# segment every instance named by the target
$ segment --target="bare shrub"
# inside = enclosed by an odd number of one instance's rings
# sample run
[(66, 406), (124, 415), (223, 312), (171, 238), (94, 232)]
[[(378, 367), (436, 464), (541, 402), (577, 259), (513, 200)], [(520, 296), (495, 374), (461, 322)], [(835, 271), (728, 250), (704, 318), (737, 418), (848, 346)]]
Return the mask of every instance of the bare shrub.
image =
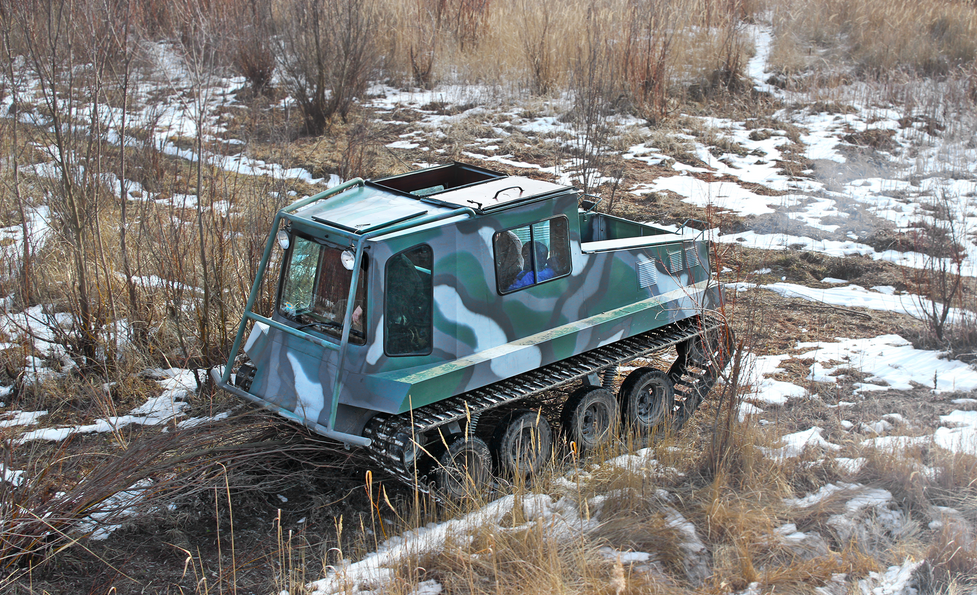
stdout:
[[(19, 89), (22, 82), (15, 72), (10, 23), (5, 18), (1, 29), (3, 52), (7, 66), (1, 76), (4, 80), (4, 87), (9, 86), (15, 118), (5, 118), (0, 125), (0, 138), (4, 139), (3, 145), (3, 154), (10, 156), (0, 164), (0, 174), (4, 182), (0, 187), (0, 198), (5, 212), (11, 212), (15, 210), (20, 219), (21, 239), (21, 253), (17, 255), (4, 251), (4, 286), (15, 278), (19, 281), (14, 283), (17, 291), (10, 287), (3, 287), (8, 295), (19, 295), (20, 303), (27, 306), (32, 305), (33, 294), (32, 287), (34, 283), (32, 269), (33, 256), (34, 250), (31, 226), (29, 222), (25, 193), (21, 189), (20, 170), (23, 148), (21, 144), (20, 124), (16, 115), (16, 106), (20, 104), (20, 96)], [(8, 200), (12, 197), (14, 205), (8, 206)]]
[(265, 0), (239, 0), (239, 5), (234, 7), (233, 14), (228, 15), (227, 22), (228, 29), (234, 33), (232, 60), (235, 67), (248, 81), (254, 94), (267, 93), (275, 70), (277, 61), (272, 40), (274, 35), (271, 4)]
[(963, 283), (962, 266), (966, 254), (960, 242), (966, 237), (966, 230), (961, 229), (961, 221), (957, 220), (957, 208), (947, 191), (941, 191), (934, 206), (932, 222), (920, 228), (918, 237), (921, 244), (926, 243), (921, 252), (926, 254), (923, 266), (912, 271), (909, 281), (920, 298), (918, 304), (921, 316), (936, 342), (942, 346), (954, 347), (950, 342), (949, 328), (954, 324), (950, 316), (954, 306), (958, 302)]
[(536, 2), (529, 0), (519, 0), (515, 9), (525, 25), (518, 28), (518, 34), (530, 75), (530, 88), (533, 94), (544, 95), (552, 90), (557, 77), (556, 59), (553, 38), (557, 15), (557, 3), (551, 0), (547, 2)]
[(571, 85), (573, 90), (573, 107), (567, 117), (577, 128), (571, 144), (573, 148), (573, 162), (583, 194), (593, 192), (599, 183), (599, 177), (605, 163), (611, 131), (609, 120), (613, 109), (612, 102), (617, 95), (617, 74), (613, 57), (613, 49), (606, 32), (609, 25), (597, 2), (593, 2), (588, 6), (586, 25), (581, 46), (573, 65)]
[(485, 27), (489, 16), (492, 0), (436, 0), (439, 19), (443, 19), (453, 33), (462, 51), (474, 49), (485, 32)]
[(756, 456), (751, 456), (752, 448), (742, 440), (749, 434), (742, 432), (742, 423), (738, 419), (739, 408), (742, 401), (740, 393), (742, 375), (744, 374), (743, 363), (744, 350), (742, 342), (732, 355), (732, 367), (721, 388), (715, 414), (712, 436), (707, 458), (707, 470), (711, 475), (741, 478), (752, 476)]
[[(234, 259), (233, 267), (229, 272), (232, 289), (231, 295), (246, 296), (250, 291), (252, 282), (257, 276), (257, 272), (267, 237), (269, 222), (273, 220), (274, 214), (290, 202), (286, 189), (288, 187), (280, 180), (255, 180), (250, 184), (243, 184), (238, 188), (237, 215), (233, 224), (235, 232), (240, 239), (231, 246)], [(255, 311), (272, 311), (277, 278), (266, 283), (256, 300)], [(272, 253), (272, 260), (268, 263), (269, 270), (276, 270), (278, 260), (281, 256), (281, 251)], [(244, 303), (237, 303), (231, 319), (243, 313)]]
[[(105, 89), (102, 74), (119, 52), (114, 37), (106, 31), (105, 14), (97, 4), (76, 4), (65, 1), (32, 1), (4, 6), (3, 20), (5, 44), (10, 55), (20, 50), (25, 72), (36, 79), (48, 126), (32, 128), (33, 140), (48, 148), (48, 156), (54, 165), (56, 175), (38, 180), (47, 190), (57, 232), (60, 236), (70, 270), (61, 287), (64, 304), (73, 314), (74, 328), (70, 335), (73, 352), (87, 361), (99, 359), (99, 338), (103, 326), (115, 310), (114, 297), (108, 284), (109, 268), (99, 215), (104, 200), (101, 176), (104, 171), (102, 157), (106, 150), (105, 131), (101, 115)], [(88, 65), (85, 71), (74, 67), (79, 64)]]
[[(410, 0), (403, 2), (396, 0), (374, 0), (376, 4), (376, 30), (373, 34), (383, 48), (382, 66), (385, 72), (400, 77), (424, 89), (431, 89), (437, 81), (446, 76), (472, 82), (483, 77), (485, 71), (498, 71), (500, 54), (509, 55), (514, 48), (499, 47), (500, 39), (494, 29), (508, 12), (491, 10), (498, 0)], [(508, 45), (517, 46), (511, 42), (519, 33), (505, 20), (502, 32)], [(509, 0), (502, 0), (504, 9)]]
[[(763, 438), (749, 419), (740, 419), (739, 410), (750, 387), (750, 355), (762, 344), (764, 323), (760, 298), (756, 295), (731, 301), (725, 293), (722, 302), (717, 305), (715, 311), (701, 313), (716, 319), (721, 323), (715, 331), (702, 334), (696, 347), (699, 357), (684, 356), (694, 367), (696, 358), (705, 361), (697, 365), (708, 366), (718, 383), (712, 391), (717, 397), (712, 428), (699, 473), (719, 487), (729, 485), (744, 488), (755, 483), (759, 474), (769, 474), (763, 481), (774, 486), (782, 481), (777, 466), (765, 462), (756, 444)], [(730, 247), (712, 242), (709, 257), (710, 270), (716, 272), (730, 269), (734, 261)], [(719, 229), (725, 224), (723, 215), (707, 209), (703, 224), (706, 229)], [(687, 351), (694, 351), (691, 344)]]
[(173, 29), (177, 18), (174, 14), (178, 4), (173, 0), (138, 0), (125, 3), (125, 11), (131, 10), (133, 15), (133, 22), (137, 23), (149, 39), (155, 39), (168, 35)]
[(428, 89), (434, 88), (434, 70), (437, 56), (440, 50), (439, 45), (443, 28), (443, 13), (444, 5), (441, 0), (416, 0), (416, 28), (411, 28), (419, 33), (409, 43), (409, 53), (411, 72), (414, 83), (423, 88)]
[[(921, 3), (892, 0), (877, 2), (866, 0), (796, 0), (773, 4), (776, 40), (772, 57), (775, 66), (785, 71), (794, 71), (820, 63), (829, 68), (842, 66), (860, 74), (883, 77), (900, 70), (910, 70), (926, 75), (946, 75), (958, 67), (971, 64), (977, 56), (977, 12), (973, 3), (955, 2), (937, 2)], [(797, 54), (812, 53), (811, 59), (805, 59)]]
[(370, 121), (353, 123), (344, 130), (338, 173), (339, 177), (344, 180), (356, 177), (368, 178), (381, 174), (377, 167), (377, 151), (380, 144), (377, 139), (377, 132)]
[(741, 30), (742, 24), (739, 19), (737, 7), (738, 2), (732, 2), (729, 6), (729, 12), (724, 16), (721, 26), (721, 42), (718, 67), (714, 70), (710, 78), (711, 87), (727, 92), (738, 93), (748, 88), (743, 70), (746, 65), (741, 37)]
[(425, 89), (432, 89), (439, 78), (438, 66), (445, 60), (446, 28), (443, 16), (443, 7), (440, 0), (374, 0), (377, 18), (373, 35), (376, 44), (379, 48), (378, 69), (382, 77), (398, 84), (410, 84)]
[(628, 26), (623, 57), (623, 76), (627, 90), (637, 113), (652, 122), (663, 120), (668, 115), (668, 89), (672, 64), (672, 47), (675, 36), (680, 29), (676, 26), (678, 12), (672, 1), (652, 3), (629, 0), (627, 8)]
[(196, 249), (197, 266), (190, 269), (188, 277), (169, 277), (186, 281), (185, 285), (200, 289), (201, 295), (189, 304), (195, 310), (196, 326), (200, 352), (204, 360), (199, 365), (205, 366), (211, 358), (218, 359), (222, 329), (213, 322), (213, 309), (222, 294), (219, 278), (212, 270), (216, 263), (222, 260), (216, 244), (222, 240), (220, 235), (214, 235), (213, 216), (215, 197), (214, 184), (205, 184), (204, 176), (205, 162), (204, 155), (211, 148), (205, 143), (209, 136), (208, 117), (221, 99), (216, 92), (214, 85), (224, 58), (217, 33), (226, 16), (224, 11), (227, 7), (219, 3), (211, 5), (186, 5), (179, 15), (180, 47), (184, 67), (192, 84), (185, 112), (192, 117), (194, 125), (193, 145), (196, 156), (192, 177), (186, 176), (187, 194), (193, 194), (192, 206), (196, 231), (192, 244)]
[(316, 136), (322, 134), (327, 128), (331, 119), (337, 115), (345, 121), (355, 99), (364, 93), (377, 68), (377, 51), (374, 36), (375, 27), (374, 3), (355, 0), (290, 0), (284, 5), (281, 15), (279, 45), (285, 83), (303, 113), (305, 133)]
[[(32, 254), (22, 264), (34, 269), (32, 294), (53, 304), (53, 309), (72, 313), (72, 329), (50, 328), (56, 339), (92, 371), (112, 375), (120, 347), (132, 344), (146, 348), (160, 318), (148, 277), (155, 276), (182, 288), (200, 288), (203, 293), (182, 304), (197, 313), (192, 329), (194, 348), (182, 350), (184, 359), (203, 353), (205, 359), (219, 352), (229, 324), (229, 312), (223, 301), (230, 233), (213, 211), (215, 185), (204, 178), (206, 125), (214, 103), (213, 82), (221, 69), (220, 47), (211, 40), (224, 5), (216, 4), (215, 12), (201, 13), (197, 4), (183, 4), (167, 13), (183, 59), (184, 72), (191, 80), (192, 90), (184, 95), (184, 110), (194, 114), (196, 167), (193, 176), (161, 152), (152, 123), (138, 131), (130, 125), (131, 82), (143, 38), (137, 22), (139, 15), (129, 4), (39, 2), (5, 13), (5, 40), (17, 39), (25, 74), (41, 82), (42, 126), (21, 126), (27, 141), (48, 148), (44, 160), (51, 162), (55, 175), (20, 174), (13, 194), (32, 193), (35, 201), (51, 208), (54, 239), (39, 258)], [(178, 247), (164, 252), (183, 255), (178, 274), (160, 276), (153, 255), (169, 243), (148, 244), (143, 233), (153, 220), (151, 201), (131, 202), (132, 180), (144, 182), (144, 190), (165, 196), (177, 193), (194, 195), (195, 226), (164, 237), (179, 239)], [(134, 139), (124, 146), (112, 139)], [(185, 252), (190, 245), (197, 248), (196, 255)], [(12, 54), (16, 46), (8, 42), (5, 47)]]
[(385, 51), (384, 67), (427, 89), (434, 80), (449, 78), (458, 83), (494, 84), (504, 89), (513, 83), (514, 75), (526, 82), (529, 93), (542, 96), (564, 88), (575, 89), (580, 51), (593, 45), (589, 22), (596, 11), (603, 23), (598, 36), (606, 46), (608, 65), (617, 78), (614, 93), (607, 98), (619, 109), (629, 109), (653, 122), (661, 121), (675, 105), (687, 97), (690, 86), (703, 94), (718, 89), (742, 90), (742, 68), (745, 64), (745, 43), (741, 21), (753, 18), (761, 3), (738, 0), (699, 0), (684, 3), (673, 0), (651, 3), (634, 0), (604, 0), (597, 2), (502, 0), (475, 0), (450, 4), (444, 0), (415, 0), (405, 3), (377, 0), (382, 9), (377, 12)]

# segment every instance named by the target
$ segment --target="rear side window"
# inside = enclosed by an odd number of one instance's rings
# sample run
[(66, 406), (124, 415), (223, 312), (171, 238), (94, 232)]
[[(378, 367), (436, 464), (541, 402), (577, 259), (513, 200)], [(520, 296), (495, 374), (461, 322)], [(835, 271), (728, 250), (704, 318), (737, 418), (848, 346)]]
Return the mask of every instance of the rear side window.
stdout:
[(499, 292), (505, 294), (569, 274), (570, 270), (568, 223), (564, 216), (533, 224), (496, 233), (493, 240), (495, 253), (497, 283)]
[(433, 251), (428, 245), (420, 245), (397, 254), (388, 260), (385, 271), (384, 322), (384, 351), (389, 356), (422, 355), (431, 354), (433, 329), (432, 319), (433, 303)]

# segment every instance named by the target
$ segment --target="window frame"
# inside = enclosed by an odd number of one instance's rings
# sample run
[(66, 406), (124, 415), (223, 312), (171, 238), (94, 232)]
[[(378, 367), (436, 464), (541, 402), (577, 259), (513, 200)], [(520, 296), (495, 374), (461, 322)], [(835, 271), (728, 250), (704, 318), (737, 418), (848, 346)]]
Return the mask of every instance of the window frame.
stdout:
[[(318, 253), (313, 282), (312, 296), (314, 300), (317, 290), (322, 280), (322, 267), (325, 250), (337, 250), (341, 253), (345, 248), (328, 243), (308, 234), (296, 231), (290, 231), (290, 244), (282, 258), (283, 267), (280, 276), (274, 304), (274, 309), (277, 315), (282, 317), (295, 325), (303, 326), (284, 310), (282, 301), (291, 270), (293, 253), (297, 245), (296, 239), (300, 239), (318, 246)], [(354, 302), (361, 298), (363, 310), (361, 317), (362, 331), (355, 330), (363, 336), (354, 333), (354, 329), (350, 328), (349, 343), (358, 346), (367, 345), (369, 336), (368, 314), (369, 278), (369, 257), (365, 252), (361, 260), (359, 280), (360, 288), (356, 291)], [(325, 337), (341, 342), (343, 328), (327, 329), (313, 324), (307, 327)], [(341, 299), (348, 299), (348, 283), (345, 288), (345, 293)], [(351, 279), (353, 271), (349, 271)]]
[[(433, 321), (434, 303), (434, 251), (430, 244), (423, 242), (410, 247), (393, 254), (388, 258), (384, 266), (383, 287), (383, 308), (382, 312), (383, 320), (382, 330), (383, 338), (383, 352), (386, 357), (414, 357), (430, 355), (433, 351), (434, 327)], [(429, 338), (427, 348), (423, 350), (404, 352), (392, 352), (390, 348), (390, 323), (389, 309), (390, 285), (389, 280), (390, 268), (397, 258), (419, 249), (426, 249), (430, 257), (431, 266), (428, 276), (428, 286), (420, 288), (427, 293), (429, 306), (425, 323)]]
[[(498, 231), (492, 235), (493, 264), (495, 271), (496, 287), (499, 295), (508, 295), (547, 283), (551, 281), (569, 276), (572, 272), (572, 258), (570, 258), (570, 239), (569, 220), (566, 215), (561, 214), (530, 223), (515, 226)], [(534, 241), (534, 228), (538, 225), (549, 222), (552, 230), (552, 222), (556, 220), (562, 220), (566, 230), (564, 247), (567, 257), (567, 267), (564, 273), (539, 281), (535, 279), (533, 283), (513, 289), (502, 288), (500, 284), (501, 279), (499, 266), (500, 262), (496, 249), (497, 238), (502, 234), (525, 228), (529, 228), (529, 242)], [(540, 271), (534, 269), (534, 280)], [(552, 254), (552, 240), (550, 246), (550, 254)]]

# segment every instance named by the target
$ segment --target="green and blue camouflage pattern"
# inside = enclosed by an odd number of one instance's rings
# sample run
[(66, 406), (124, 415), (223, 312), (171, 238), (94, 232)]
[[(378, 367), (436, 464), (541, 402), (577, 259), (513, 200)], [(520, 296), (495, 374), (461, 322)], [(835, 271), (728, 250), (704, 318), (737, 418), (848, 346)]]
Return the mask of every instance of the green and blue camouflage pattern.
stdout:
[[(431, 195), (415, 195), (369, 182), (298, 209), (287, 220), (288, 233), (354, 253), (360, 245), (364, 298), (351, 318), (358, 320), (363, 336), (337, 347), (322, 347), (323, 342), (340, 344), (340, 337), (313, 327), (300, 330), (316, 338), (319, 344), (257, 321), (243, 347), (256, 371), (248, 391), (251, 396), (279, 411), (290, 412), (308, 425), (359, 436), (367, 420), (377, 412), (401, 413), (436, 402), (718, 307), (721, 295), (709, 269), (709, 243), (694, 234), (680, 233), (580, 209), (580, 191), (548, 182), (497, 175), (489, 179)], [(391, 342), (384, 342), (385, 314), (401, 306), (390, 294), (404, 274), (391, 272), (404, 253), (430, 255), (430, 267), (415, 267), (430, 295), (430, 326), (411, 334), (417, 353), (391, 355)], [(547, 238), (552, 248), (566, 235), (568, 261), (555, 264), (557, 274), (550, 278), (537, 269), (537, 282), (515, 290), (501, 276), (497, 260), (510, 258), (523, 267), (541, 256), (506, 254), (501, 245), (530, 225), (560, 220), (533, 230), (558, 230), (560, 238)], [(277, 309), (269, 318), (284, 325), (300, 328), (281, 307), (281, 282)], [(450, 215), (468, 205), (468, 212)], [(330, 419), (336, 395), (335, 420)]]

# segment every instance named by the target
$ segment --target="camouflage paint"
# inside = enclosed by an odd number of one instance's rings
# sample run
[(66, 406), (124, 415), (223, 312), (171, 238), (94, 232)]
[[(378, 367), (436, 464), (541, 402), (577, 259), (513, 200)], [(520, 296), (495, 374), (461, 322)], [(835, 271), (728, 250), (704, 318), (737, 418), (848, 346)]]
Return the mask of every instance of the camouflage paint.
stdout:
[[(403, 219), (451, 213), (451, 206), (430, 203), (371, 185), (354, 187), (326, 200), (313, 202), (288, 216), (290, 227), (339, 247), (353, 247), (366, 230), (379, 235), (362, 242), (367, 269), (366, 345), (347, 344), (340, 372), (340, 350), (326, 348), (257, 322), (244, 348), (257, 371), (249, 392), (258, 400), (298, 416), (310, 427), (334, 428), (329, 422), (336, 377), (341, 381), (335, 430), (358, 435), (372, 412), (401, 413), (675, 321), (694, 316), (719, 304), (719, 291), (708, 269), (708, 243), (693, 237), (609, 216), (579, 213), (577, 190), (512, 176), (505, 183), (546, 188), (537, 198), (506, 205), (468, 217), (460, 216), (414, 227)], [(392, 255), (425, 243), (433, 250), (433, 351), (428, 355), (388, 357), (383, 350), (385, 264)], [(571, 274), (500, 296), (497, 286), (492, 236), (497, 232), (534, 223), (560, 215), (568, 218)], [(276, 312), (270, 318), (285, 325), (298, 326)], [(303, 330), (328, 342), (339, 343), (334, 337)], [(581, 233), (597, 241), (581, 242)]]

